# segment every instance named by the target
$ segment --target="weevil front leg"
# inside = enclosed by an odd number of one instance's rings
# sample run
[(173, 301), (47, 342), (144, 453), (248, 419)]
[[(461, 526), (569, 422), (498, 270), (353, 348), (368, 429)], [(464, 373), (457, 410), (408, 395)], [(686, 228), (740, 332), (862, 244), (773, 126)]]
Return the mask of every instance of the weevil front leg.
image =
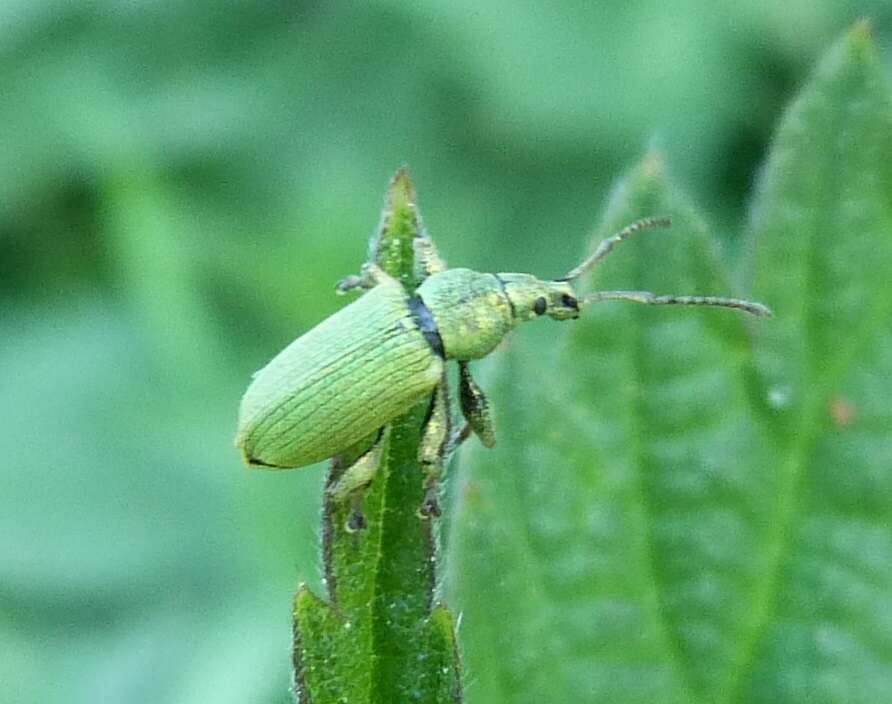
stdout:
[(439, 487), (443, 472), (446, 450), (450, 429), (448, 394), (445, 376), (435, 390), (430, 413), (424, 427), (419, 450), (419, 461), (423, 469), (425, 495), (418, 514), (423, 518), (438, 517), (441, 513), (439, 502)]
[(495, 445), (495, 431), (488, 400), (480, 388), (473, 379), (467, 362), (459, 362), (460, 382), (460, 407), (470, 429), (477, 435), (484, 446), (490, 448)]
[(373, 263), (364, 263), (358, 275), (351, 275), (346, 277), (337, 283), (336, 287), (336, 291), (340, 296), (348, 292), (357, 289), (367, 290), (373, 288), (388, 276), (379, 266)]
[(364, 497), (374, 478), (380, 464), (383, 451), (385, 430), (382, 428), (371, 447), (351, 464), (332, 485), (327, 488), (327, 492), (334, 502), (341, 503), (349, 502), (351, 508), (346, 527), (349, 532), (365, 529), (365, 520), (363, 510)]

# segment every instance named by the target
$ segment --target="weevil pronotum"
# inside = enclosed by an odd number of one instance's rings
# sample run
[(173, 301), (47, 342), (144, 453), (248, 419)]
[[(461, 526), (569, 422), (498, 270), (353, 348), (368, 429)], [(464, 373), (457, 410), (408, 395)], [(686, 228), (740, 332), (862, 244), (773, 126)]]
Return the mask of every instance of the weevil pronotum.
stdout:
[[(647, 218), (634, 223), (601, 242), (592, 255), (562, 278), (550, 281), (519, 273), (481, 273), (463, 268), (447, 269), (427, 237), (416, 238), (416, 256), (425, 277), (413, 295), (374, 264), (365, 264), (360, 275), (349, 277), (338, 284), (338, 292), (365, 288), (365, 294), (294, 341), (256, 374), (241, 402), (236, 444), (248, 464), (273, 468), (298, 468), (337, 455), (366, 442), (367, 449), (332, 488), (335, 498), (354, 501), (353, 527), (362, 525), (360, 505), (363, 491), (370, 484), (379, 460), (384, 427), (426, 396), (433, 394), (430, 413), (421, 438), (419, 459), (425, 471), (426, 497), (419, 513), (423, 516), (438, 515), (437, 490), (445, 454), (471, 431), (488, 447), (494, 444), (493, 425), (486, 398), (471, 376), (468, 362), (486, 357), (517, 324), (545, 315), (556, 320), (576, 319), (586, 305), (607, 300), (623, 300), (652, 305), (697, 305), (733, 308), (758, 316), (771, 315), (766, 306), (745, 300), (707, 296), (665, 296), (643, 291), (600, 291), (580, 297), (571, 286), (581, 275), (598, 265), (617, 244), (640, 230), (670, 225), (669, 218)], [(443, 367), (449, 359), (459, 364), (460, 406), (467, 423), (465, 431), (449, 438), (449, 413)]]

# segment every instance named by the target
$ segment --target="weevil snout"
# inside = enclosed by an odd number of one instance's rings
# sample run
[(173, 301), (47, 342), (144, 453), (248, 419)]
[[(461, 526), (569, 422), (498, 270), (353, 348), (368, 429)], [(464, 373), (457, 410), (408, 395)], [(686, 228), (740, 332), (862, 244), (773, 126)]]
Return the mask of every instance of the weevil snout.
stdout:
[(550, 300), (549, 304), (544, 312), (553, 319), (558, 320), (565, 320), (576, 319), (580, 317), (580, 307), (578, 298), (568, 283), (559, 281), (546, 283), (550, 290)]
[(573, 319), (579, 317), (579, 301), (568, 281), (544, 281), (527, 274), (498, 274), (510, 300), (515, 318), (518, 322), (529, 320), (545, 315), (557, 320)]

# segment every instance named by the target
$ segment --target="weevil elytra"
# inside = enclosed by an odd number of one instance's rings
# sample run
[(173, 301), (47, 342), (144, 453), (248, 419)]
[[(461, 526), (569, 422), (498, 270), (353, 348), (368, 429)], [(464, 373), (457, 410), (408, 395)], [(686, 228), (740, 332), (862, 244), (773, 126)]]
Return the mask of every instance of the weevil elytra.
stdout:
[[(586, 305), (605, 300), (624, 300), (653, 305), (700, 305), (733, 308), (761, 317), (771, 312), (760, 304), (738, 299), (707, 296), (663, 296), (644, 291), (601, 291), (580, 297), (571, 286), (581, 275), (601, 262), (617, 244), (640, 230), (670, 225), (668, 218), (649, 218), (637, 221), (601, 243), (591, 256), (559, 280), (543, 280), (521, 273), (482, 273), (463, 268), (446, 269), (427, 237), (416, 238), (416, 259), (421, 263), (425, 279), (412, 295), (374, 264), (365, 264), (360, 275), (346, 278), (337, 290), (366, 289), (363, 295), (294, 341), (256, 374), (241, 402), (236, 444), (248, 464), (272, 468), (298, 468), (329, 458), (368, 440), (369, 448), (333, 487), (335, 497), (360, 503), (363, 489), (371, 482), (377, 464), (383, 428), (426, 396), (434, 394), (420, 449), (420, 461), (424, 469), (427, 492), (421, 515), (438, 514), (436, 496), (445, 450), (457, 442), (450, 442), (444, 371), (446, 361), (456, 360), (460, 368), (460, 405), (468, 427), (488, 447), (495, 441), (487, 400), (472, 378), (468, 363), (487, 356), (518, 323), (544, 316), (557, 320), (576, 319)], [(355, 525), (362, 523), (357, 509)]]

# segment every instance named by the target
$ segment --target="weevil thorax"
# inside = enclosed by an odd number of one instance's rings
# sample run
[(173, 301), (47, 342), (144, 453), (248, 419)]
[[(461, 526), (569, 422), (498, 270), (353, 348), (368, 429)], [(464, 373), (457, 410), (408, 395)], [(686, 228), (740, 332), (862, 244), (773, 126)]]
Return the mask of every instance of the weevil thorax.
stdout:
[(432, 315), (447, 358), (465, 361), (479, 359), (489, 354), (515, 326), (522, 322), (544, 315), (560, 320), (579, 317), (578, 301), (568, 283), (543, 281), (529, 274), (496, 274), (476, 272), (468, 269), (456, 268), (429, 276), (416, 292)]
[(491, 352), (514, 326), (512, 311), (503, 286), (495, 275), (455, 267), (428, 277), (417, 290), (417, 294), (428, 308), (434, 320), (447, 358), (465, 361), (482, 358)]

